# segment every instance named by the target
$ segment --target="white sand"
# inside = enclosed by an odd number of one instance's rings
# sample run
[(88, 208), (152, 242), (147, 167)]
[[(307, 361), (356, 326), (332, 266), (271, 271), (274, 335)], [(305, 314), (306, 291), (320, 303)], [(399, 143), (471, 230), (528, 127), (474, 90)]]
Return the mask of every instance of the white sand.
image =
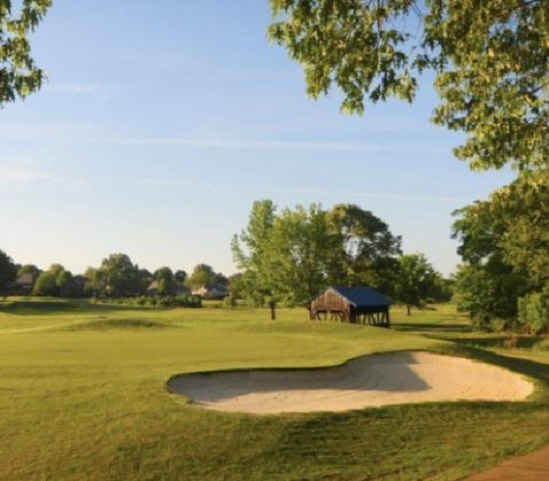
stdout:
[(168, 382), (169, 389), (174, 393), (188, 396), (193, 403), (203, 408), (222, 411), (256, 413), (260, 414), (275, 413), (323, 411), (341, 411), (394, 404), (465, 400), (516, 401), (524, 399), (533, 392), (533, 385), (519, 376), (504, 369), (462, 358), (438, 355), (424, 352), (405, 352), (393, 354), (366, 356), (353, 360), (342, 366), (331, 368), (296, 370), (258, 370), (178, 375)]

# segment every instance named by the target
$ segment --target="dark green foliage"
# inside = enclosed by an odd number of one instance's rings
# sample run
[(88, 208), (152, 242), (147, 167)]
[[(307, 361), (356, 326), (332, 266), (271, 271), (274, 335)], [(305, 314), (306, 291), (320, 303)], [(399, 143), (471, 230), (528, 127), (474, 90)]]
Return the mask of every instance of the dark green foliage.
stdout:
[(174, 279), (177, 284), (183, 286), (186, 278), (187, 278), (187, 273), (183, 270), (177, 270), (174, 274)]
[[(529, 295), (539, 293), (549, 280), (549, 174), (546, 170), (523, 171), (515, 182), (494, 192), (488, 200), (468, 206), (456, 212), (459, 217), (454, 224), (454, 236), (460, 241), (459, 252), (466, 264), (459, 269), (456, 279), (456, 299), (459, 309), (470, 313), (479, 325), (490, 328), (493, 322), (500, 328), (535, 329), (533, 325), (528, 327), (528, 317), (537, 317), (533, 314), (526, 314), (532, 307)], [(518, 299), (527, 295), (522, 302), (522, 320), (517, 323)]]
[(140, 306), (145, 306), (164, 308), (202, 308), (202, 301), (200, 297), (188, 294), (182, 294), (184, 295), (172, 296), (162, 296), (158, 295), (152, 296), (124, 297), (126, 298), (107, 298), (98, 300), (94, 298), (94, 302), (121, 304)]
[(82, 292), (82, 287), (80, 284), (80, 279), (75, 281), (72, 274), (59, 264), (52, 264), (48, 270), (40, 273), (37, 278), (33, 287), (33, 295), (38, 296), (69, 297), (76, 297)]
[(139, 295), (143, 287), (141, 280), (141, 273), (139, 267), (133, 264), (128, 255), (120, 254), (112, 254), (107, 258), (103, 260), (94, 280), (98, 282), (102, 294), (107, 296), (116, 298), (137, 295)]
[(399, 266), (398, 273), (396, 277), (395, 289), (396, 299), (406, 305), (409, 316), (411, 312), (411, 307), (422, 307), (426, 305), (428, 299), (436, 289), (436, 278), (437, 274), (434, 269), (423, 254), (410, 254), (408, 255), (402, 255), (399, 260)]
[(331, 284), (350, 286), (371, 286), (390, 296), (395, 294), (394, 288), (397, 274), (399, 268), (398, 257), (401, 253), (401, 237), (392, 235), (387, 224), (372, 213), (352, 204), (340, 204), (333, 207), (329, 212), (329, 221), (335, 237), (335, 245), (329, 257), (327, 269), (328, 277)]
[(232, 296), (236, 299), (241, 299), (243, 295), (243, 277), (242, 273), (238, 273), (231, 275), (228, 279), (228, 290), (231, 296)]
[(546, 333), (549, 329), (549, 284), (547, 284), (542, 292), (531, 293), (519, 299), (518, 306), (518, 327), (529, 333), (535, 334)]
[(515, 273), (519, 273), (527, 279), (529, 290), (540, 290), (545, 283), (549, 282), (549, 170), (522, 171), (517, 180), (508, 186), (497, 190), (493, 193), (489, 201), (489, 207), (494, 216), (502, 226), (502, 234), (498, 241), (503, 253), (504, 261), (512, 267)]
[(235, 297), (231, 295), (227, 296), (223, 299), (223, 306), (224, 308), (233, 309), (237, 306), (237, 301)]
[(193, 289), (198, 289), (203, 287), (207, 288), (215, 285), (218, 279), (218, 275), (210, 265), (204, 264), (197, 264), (194, 268), (192, 273), (186, 280), (187, 285)]
[(15, 265), (10, 257), (2, 251), (0, 249), (0, 296), (5, 296), (8, 294), (12, 287), (13, 282), (15, 281), (17, 270)]
[(172, 295), (175, 293), (176, 286), (176, 282), (172, 270), (168, 267), (163, 267), (156, 270), (154, 276), (157, 282), (157, 292), (159, 296)]

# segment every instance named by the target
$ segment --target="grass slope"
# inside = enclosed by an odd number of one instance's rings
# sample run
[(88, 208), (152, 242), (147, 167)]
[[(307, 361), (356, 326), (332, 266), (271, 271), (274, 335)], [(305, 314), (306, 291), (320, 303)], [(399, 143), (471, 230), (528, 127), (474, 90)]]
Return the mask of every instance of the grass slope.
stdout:
[[(397, 310), (394, 323), (401, 332), (329, 322), (310, 323), (304, 310), (280, 310), (278, 322), (267, 321), (267, 311), (207, 309), (197, 310), (162, 310), (90, 305), (83, 303), (29, 303), (21, 300), (0, 306), (0, 480), (196, 480), (200, 481), (245, 480), (295, 481), (300, 480), (378, 480), (383, 481), (454, 480), (512, 454), (522, 453), (549, 442), (549, 356), (528, 352), (528, 359), (505, 356), (499, 351), (488, 351), (436, 338), (456, 329), (462, 339), (468, 324), (451, 310), (416, 313), (409, 319)], [(334, 365), (360, 354), (422, 348), (484, 359), (537, 379), (538, 389), (532, 401), (520, 403), (445, 403), (391, 407), (336, 414), (328, 413), (297, 415), (257, 416), (203, 411), (166, 392), (165, 381), (175, 373), (249, 367), (298, 367)]]

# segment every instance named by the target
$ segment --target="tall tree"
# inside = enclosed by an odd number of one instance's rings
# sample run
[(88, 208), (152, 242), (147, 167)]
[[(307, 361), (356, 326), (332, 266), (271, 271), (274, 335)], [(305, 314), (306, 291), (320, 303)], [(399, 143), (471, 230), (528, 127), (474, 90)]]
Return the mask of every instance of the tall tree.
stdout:
[(0, 250), (0, 296), (6, 296), (9, 292), (12, 285), (15, 279), (17, 271), (15, 265), (12, 260), (7, 254)]
[(352, 286), (367, 285), (378, 289), (389, 295), (393, 295), (394, 278), (398, 268), (398, 257), (401, 253), (401, 236), (394, 236), (390, 231), (388, 225), (372, 213), (352, 204), (341, 204), (333, 207), (330, 213), (330, 221), (334, 230), (339, 237), (339, 245), (334, 249), (329, 268), (329, 278), (332, 283)]
[(92, 267), (88, 267), (84, 274), (85, 282), (84, 289), (84, 293), (89, 296), (102, 296), (104, 289), (104, 278), (103, 273), (98, 269)]
[(503, 260), (513, 268), (514, 272), (521, 275), (528, 280), (528, 286), (531, 290), (540, 291), (549, 281), (549, 169), (542, 170), (521, 172), (517, 180), (510, 185), (497, 190), (491, 195), (485, 206), (494, 215), (501, 227), (501, 235), (497, 238), (498, 246), (502, 249)]
[(271, 311), (271, 320), (276, 319), (276, 305), (281, 299), (281, 287), (276, 276), (276, 265), (272, 240), (272, 233), (276, 215), (276, 207), (271, 200), (254, 201), (247, 226), (239, 235), (235, 235), (232, 240), (231, 247), (234, 260), (238, 268), (243, 271), (243, 278), (242, 287), (247, 296), (258, 305), (268, 304)]
[(341, 205), (327, 212), (314, 203), (307, 208), (298, 205), (295, 209), (285, 209), (277, 216), (274, 204), (267, 200), (254, 203), (247, 228), (232, 240), (233, 254), (238, 267), (243, 271), (242, 289), (245, 294), (259, 304), (269, 303), (274, 318), (276, 303), (283, 301), (287, 303), (304, 305), (311, 301), (321, 289), (332, 283), (347, 285), (358, 285), (366, 283), (378, 287), (381, 282), (394, 277), (390, 265), (395, 272), (396, 255), (400, 252), (400, 238), (393, 237), (386, 224), (372, 214), (355, 206)]
[(183, 270), (176, 270), (174, 274), (174, 279), (177, 284), (183, 286), (186, 278), (187, 278), (187, 273)]
[(236, 273), (229, 276), (228, 281), (228, 290), (231, 296), (235, 299), (241, 299), (243, 295), (243, 273)]
[(297, 305), (307, 305), (328, 282), (328, 267), (331, 259), (339, 246), (340, 238), (330, 221), (329, 213), (321, 208), (319, 204), (311, 204), (308, 209), (299, 204), (294, 210), (286, 209), (275, 219), (272, 235), (273, 259), (276, 263), (276, 270), (273, 274), (277, 280), (276, 284), (280, 286), (281, 295), (286, 302)]
[(44, 72), (36, 66), (31, 55), (31, 48), (28, 36), (38, 25), (51, 5), (52, 0), (24, 0), (15, 3), (15, 9), (12, 0), (0, 0), (0, 107), (14, 100), (18, 97), (23, 98), (39, 89), (45, 76)]
[(193, 289), (198, 289), (203, 287), (208, 288), (214, 285), (216, 281), (216, 273), (212, 266), (203, 263), (195, 266), (192, 273), (186, 280), (187, 284)]
[(50, 296), (71, 297), (73, 294), (73, 275), (60, 264), (52, 264), (49, 269), (39, 274), (33, 287), (33, 295), (40, 296)]
[(32, 294), (35, 296), (58, 296), (59, 291), (58, 287), (56, 283), (56, 278), (54, 273), (49, 270), (46, 270), (39, 275), (34, 284)]
[(103, 259), (99, 271), (103, 287), (103, 292), (106, 296), (113, 297), (121, 297), (132, 296), (140, 292), (139, 271), (139, 267), (133, 264), (128, 255), (120, 253), (112, 254), (107, 258)]
[(156, 270), (154, 274), (154, 277), (157, 282), (158, 287), (157, 289), (159, 295), (173, 295), (175, 290), (175, 282), (174, 275), (170, 267), (163, 267)]
[(434, 269), (423, 254), (410, 254), (406, 255), (402, 255), (399, 260), (399, 269), (396, 284), (396, 298), (401, 302), (405, 304), (407, 308), (407, 314), (411, 315), (411, 307), (420, 307), (425, 304), (427, 300), (434, 291), (436, 287), (436, 273)]
[(417, 92), (417, 78), (427, 69), (434, 71), (435, 85), (442, 103), (433, 112), (434, 123), (466, 133), (465, 143), (454, 151), (457, 157), (468, 161), (473, 169), (499, 168), (508, 163), (517, 166), (547, 166), (549, 157), (549, 19), (547, 0), (492, 0), (481, 2), (474, 0), (380, 0), (271, 0), (274, 20), (269, 30), (270, 37), (288, 50), (291, 57), (304, 66), (308, 94), (314, 98), (327, 94), (335, 84), (343, 93), (342, 110), (354, 113), (362, 113), (367, 102), (374, 103), (394, 96), (412, 102)]
[(517, 314), (517, 304), (519, 297), (527, 293), (529, 281), (526, 273), (517, 271), (506, 259), (506, 253), (502, 243), (507, 235), (509, 223), (513, 221), (495, 210), (491, 201), (482, 201), (465, 207), (455, 212), (457, 218), (453, 226), (453, 237), (459, 241), (458, 252), (461, 256), (464, 264), (457, 272), (455, 290), (458, 309), (469, 312), (474, 321), (481, 327), (490, 327), (491, 323), (503, 319), (511, 326)]

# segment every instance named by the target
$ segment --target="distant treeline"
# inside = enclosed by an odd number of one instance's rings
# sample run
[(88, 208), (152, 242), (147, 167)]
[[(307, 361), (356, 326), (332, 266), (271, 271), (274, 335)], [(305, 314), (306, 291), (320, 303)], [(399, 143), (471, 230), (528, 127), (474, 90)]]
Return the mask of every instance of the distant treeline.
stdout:
[(222, 298), (227, 295), (231, 279), (218, 272), (205, 263), (197, 265), (190, 276), (183, 270), (172, 271), (170, 267), (162, 267), (152, 272), (133, 263), (128, 255), (117, 253), (105, 258), (97, 268), (89, 267), (84, 274), (73, 274), (60, 264), (53, 264), (46, 270), (41, 270), (35, 265), (16, 265), (9, 256), (0, 250), (0, 295), (16, 295), (73, 298), (95, 298), (103, 300), (116, 299), (124, 302), (141, 305), (192, 307), (200, 307), (202, 297)]

